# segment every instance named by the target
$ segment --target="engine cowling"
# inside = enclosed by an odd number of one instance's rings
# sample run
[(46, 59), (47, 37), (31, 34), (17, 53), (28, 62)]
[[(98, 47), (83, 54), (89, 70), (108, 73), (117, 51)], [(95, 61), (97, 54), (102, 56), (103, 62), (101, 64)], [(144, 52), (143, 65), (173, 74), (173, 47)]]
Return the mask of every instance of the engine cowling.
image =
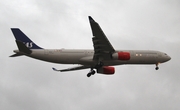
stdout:
[(130, 53), (128, 52), (117, 52), (112, 55), (113, 59), (118, 60), (130, 60)]
[(99, 73), (107, 75), (111, 75), (115, 73), (115, 68), (110, 66), (104, 66), (102, 67), (98, 69), (97, 68), (97, 73)]

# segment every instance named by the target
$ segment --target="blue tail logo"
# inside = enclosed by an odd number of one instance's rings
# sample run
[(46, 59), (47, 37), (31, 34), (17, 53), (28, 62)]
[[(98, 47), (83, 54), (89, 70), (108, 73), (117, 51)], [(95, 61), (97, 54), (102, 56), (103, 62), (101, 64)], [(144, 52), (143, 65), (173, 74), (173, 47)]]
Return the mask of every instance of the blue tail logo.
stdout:
[(30, 49), (43, 49), (37, 45), (30, 39), (18, 28), (11, 28), (13, 34), (16, 40), (24, 43), (26, 46), (27, 47)]

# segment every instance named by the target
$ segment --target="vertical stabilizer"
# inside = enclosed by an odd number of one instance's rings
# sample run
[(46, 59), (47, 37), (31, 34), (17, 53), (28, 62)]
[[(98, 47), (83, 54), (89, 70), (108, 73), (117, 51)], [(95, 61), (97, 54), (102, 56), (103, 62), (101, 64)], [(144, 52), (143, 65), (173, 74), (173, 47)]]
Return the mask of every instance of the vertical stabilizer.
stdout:
[(13, 34), (17, 42), (18, 41), (19, 41), (25, 44), (26, 47), (30, 49), (43, 49), (37, 45), (30, 39), (18, 28), (11, 28)]

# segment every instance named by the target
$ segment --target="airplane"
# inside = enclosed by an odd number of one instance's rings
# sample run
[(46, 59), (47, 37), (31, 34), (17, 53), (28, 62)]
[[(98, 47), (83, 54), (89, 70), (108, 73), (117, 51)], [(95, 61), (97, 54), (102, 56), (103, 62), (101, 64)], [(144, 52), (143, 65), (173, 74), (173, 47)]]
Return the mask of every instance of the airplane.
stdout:
[(77, 64), (79, 65), (71, 68), (63, 69), (59, 70), (55, 68), (51, 68), (55, 71), (63, 72), (70, 71), (86, 69), (90, 68), (89, 69), (91, 70), (87, 73), (87, 77), (89, 77), (93, 74), (98, 73), (106, 75), (112, 75), (115, 73), (115, 69), (113, 66), (129, 64), (152, 64), (156, 65), (155, 69), (157, 70), (159, 69), (158, 64), (166, 62), (168, 61), (172, 58), (163, 52), (150, 50), (115, 50), (104, 33), (99, 24), (90, 16), (88, 16), (93, 37), (92, 38), (93, 45), (94, 49), (93, 50), (87, 49), (44, 49), (37, 45), (30, 39), (18, 28), (11, 28), (13, 34), (16, 40), (15, 39), (18, 49), (19, 50), (14, 50), (14, 54), (9, 57), (15, 57), (24, 55), (32, 58), (44, 61), (61, 64)]

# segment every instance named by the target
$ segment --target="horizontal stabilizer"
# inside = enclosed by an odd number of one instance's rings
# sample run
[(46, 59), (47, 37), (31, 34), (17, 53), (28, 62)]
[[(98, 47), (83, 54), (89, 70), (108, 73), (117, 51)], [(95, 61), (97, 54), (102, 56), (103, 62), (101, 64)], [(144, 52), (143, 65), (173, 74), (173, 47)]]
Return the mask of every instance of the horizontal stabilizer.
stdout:
[(23, 42), (16, 40), (17, 45), (20, 52), (23, 52), (27, 54), (31, 54), (32, 51), (27, 47), (26, 46)]
[(14, 54), (8, 57), (16, 57), (24, 55), (22, 54), (17, 53), (15, 54)]

